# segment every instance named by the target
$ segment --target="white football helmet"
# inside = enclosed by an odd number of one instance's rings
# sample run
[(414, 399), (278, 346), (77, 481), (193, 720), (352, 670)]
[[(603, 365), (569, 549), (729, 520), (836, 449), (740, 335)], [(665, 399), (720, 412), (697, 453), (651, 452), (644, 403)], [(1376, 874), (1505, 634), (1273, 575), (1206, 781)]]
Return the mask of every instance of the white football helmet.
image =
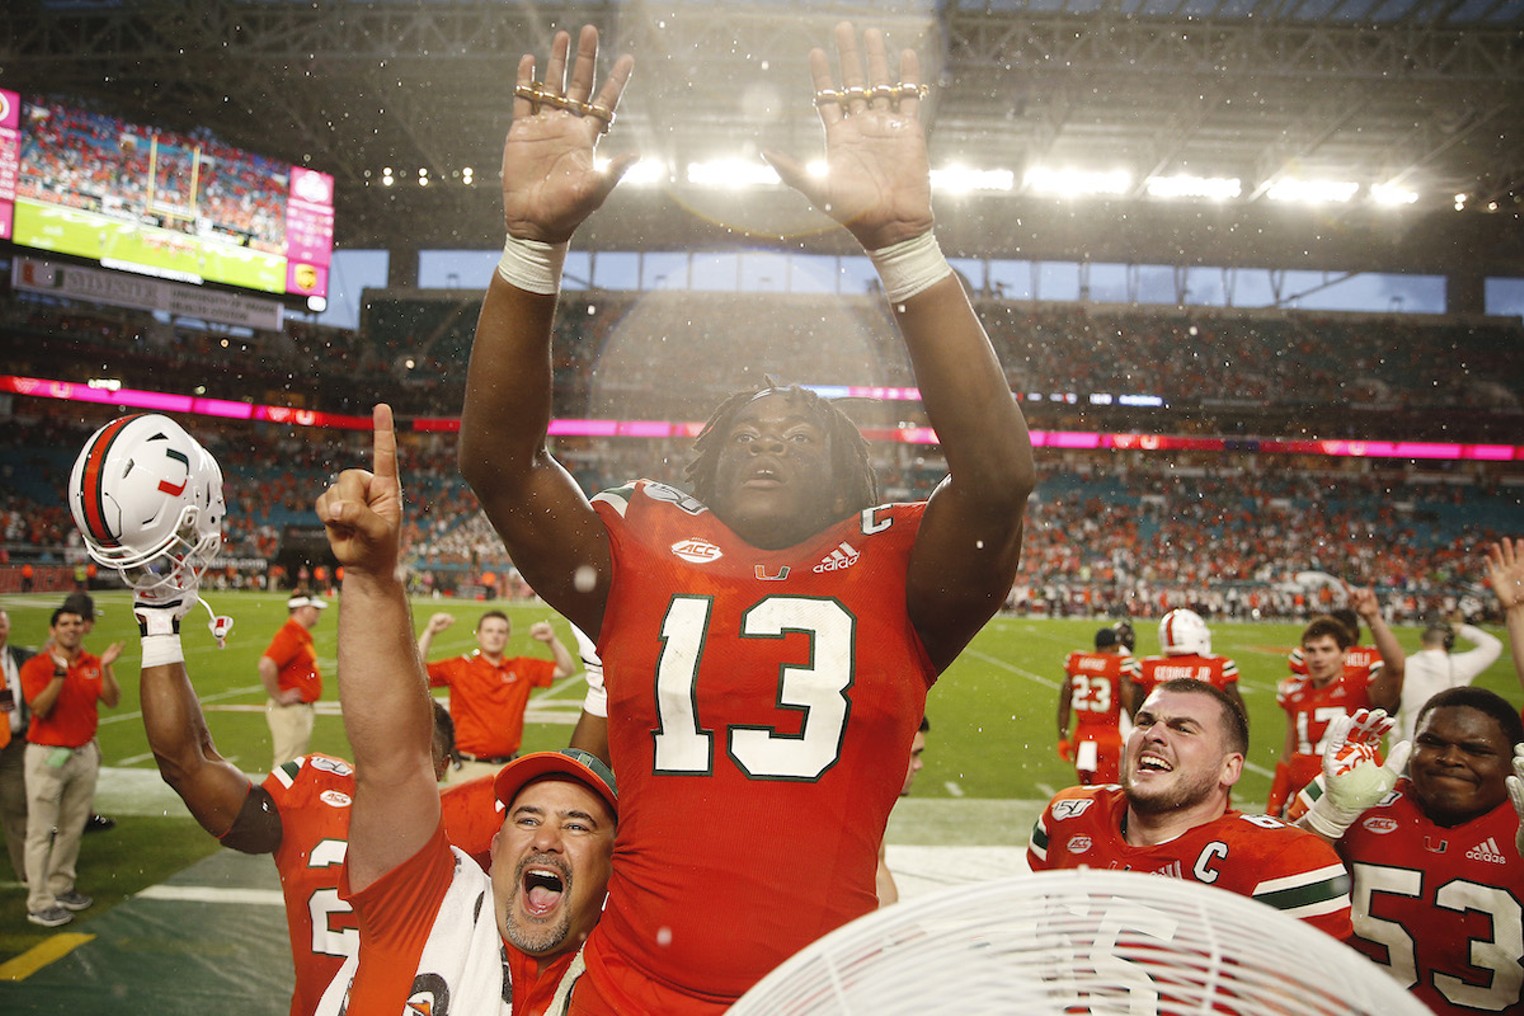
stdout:
[(220, 550), (225, 507), (221, 471), (215, 459), (174, 420), (158, 414), (141, 414), (115, 419), (91, 435), (72, 468), (68, 494), (71, 511), (91, 557), (100, 564), (116, 569), (127, 583), (141, 593), (170, 586), (175, 589), (194, 589), (202, 572)]
[(1159, 626), (1159, 640), (1163, 651), (1166, 655), (1211, 654), (1210, 632), (1206, 624), (1198, 614), (1188, 609), (1179, 608), (1169, 611), (1162, 619)]

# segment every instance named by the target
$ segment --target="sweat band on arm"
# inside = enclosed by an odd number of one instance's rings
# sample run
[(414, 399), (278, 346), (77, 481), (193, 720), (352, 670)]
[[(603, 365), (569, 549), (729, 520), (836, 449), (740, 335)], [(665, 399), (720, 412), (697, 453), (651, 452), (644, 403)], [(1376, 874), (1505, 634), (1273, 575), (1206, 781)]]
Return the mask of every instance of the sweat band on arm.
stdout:
[(891, 302), (896, 303), (909, 299), (950, 275), (952, 271), (931, 230), (920, 236), (867, 253), (879, 275), (887, 297)]
[(141, 640), (142, 656), (141, 666), (145, 668), (185, 662), (180, 636), (176, 634), (151, 634), (143, 636)]
[(553, 244), (510, 236), (506, 238), (503, 254), (498, 267), (498, 274), (507, 282), (526, 291), (544, 295), (553, 295), (558, 292), (563, 263), (568, 249), (568, 243)]

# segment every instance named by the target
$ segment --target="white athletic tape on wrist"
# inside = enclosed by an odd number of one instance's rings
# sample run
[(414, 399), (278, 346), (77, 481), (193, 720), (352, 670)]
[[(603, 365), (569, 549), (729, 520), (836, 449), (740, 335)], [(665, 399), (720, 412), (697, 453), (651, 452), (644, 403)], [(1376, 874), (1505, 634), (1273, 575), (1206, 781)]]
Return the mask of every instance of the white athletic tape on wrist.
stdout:
[(143, 636), (141, 640), (142, 654), (142, 667), (146, 668), (185, 662), (180, 636), (176, 634), (156, 634)]
[(950, 275), (952, 268), (941, 251), (933, 232), (929, 231), (917, 237), (877, 250), (869, 251), (868, 255), (879, 275), (888, 299), (894, 304), (909, 299)]
[(1360, 811), (1351, 812), (1339, 807), (1325, 794), (1312, 805), (1305, 817), (1307, 826), (1322, 837), (1331, 841), (1339, 840), (1351, 825), (1364, 813)]
[(497, 270), (499, 275), (507, 282), (526, 291), (544, 295), (553, 295), (558, 292), (562, 268), (568, 248), (568, 243), (553, 244), (510, 236), (506, 238), (502, 257)]

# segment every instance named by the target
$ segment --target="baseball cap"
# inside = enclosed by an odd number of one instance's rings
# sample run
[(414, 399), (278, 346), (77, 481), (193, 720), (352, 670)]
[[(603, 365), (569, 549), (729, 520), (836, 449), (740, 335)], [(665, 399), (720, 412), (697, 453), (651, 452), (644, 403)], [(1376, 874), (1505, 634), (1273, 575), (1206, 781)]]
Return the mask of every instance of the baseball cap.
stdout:
[(506, 808), (525, 786), (540, 778), (553, 775), (567, 776), (586, 785), (600, 796), (617, 816), (618, 809), (615, 777), (608, 766), (596, 756), (581, 749), (569, 748), (556, 751), (546, 751), (527, 754), (509, 763), (499, 772), (494, 781), (496, 799)]
[(328, 606), (327, 602), (316, 596), (304, 594), (300, 594), (292, 597), (287, 601), (287, 607), (292, 610), (306, 606), (311, 606), (321, 610)]
[(93, 620), (96, 616), (93, 600), (87, 593), (77, 591), (68, 595), (61, 606), (64, 611), (77, 614), (85, 620)]
[(1094, 644), (1097, 649), (1110, 647), (1117, 644), (1120, 640), (1119, 634), (1114, 628), (1106, 627), (1098, 630), (1095, 635), (1094, 640)]

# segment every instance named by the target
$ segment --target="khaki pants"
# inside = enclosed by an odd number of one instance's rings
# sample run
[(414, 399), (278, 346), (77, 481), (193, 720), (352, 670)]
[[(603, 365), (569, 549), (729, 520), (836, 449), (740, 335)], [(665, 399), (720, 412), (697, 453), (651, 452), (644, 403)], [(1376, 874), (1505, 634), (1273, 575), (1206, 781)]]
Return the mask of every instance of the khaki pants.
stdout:
[(309, 702), (292, 705), (282, 705), (273, 699), (268, 699), (266, 713), (272, 735), (274, 760), (271, 768), (274, 769), (306, 753), (309, 748), (315, 720), (315, 706)]
[(25, 772), (28, 812), (25, 858), (28, 886), (27, 907), (34, 914), (56, 905), (56, 897), (75, 888), (76, 866), (84, 825), (90, 813), (100, 767), (100, 750), (94, 740), (76, 750), (28, 743), (25, 754)]
[[(26, 796), (25, 759), (27, 744), (24, 732), (13, 736), (13, 740), (0, 751), (0, 826), (3, 826), (5, 843), (11, 864), (18, 882), (26, 881), (25, 854), (25, 843), (28, 813)], [(6, 722), (6, 715), (0, 712), (0, 723)]]

